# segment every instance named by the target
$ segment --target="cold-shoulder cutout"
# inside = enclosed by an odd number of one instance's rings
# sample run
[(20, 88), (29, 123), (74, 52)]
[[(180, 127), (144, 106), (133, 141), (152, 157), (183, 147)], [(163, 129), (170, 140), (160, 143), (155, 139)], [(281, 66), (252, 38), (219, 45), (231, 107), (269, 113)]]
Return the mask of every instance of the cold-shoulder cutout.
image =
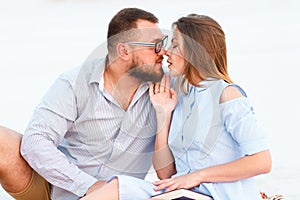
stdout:
[(226, 87), (222, 93), (220, 97), (220, 104), (234, 99), (239, 98), (245, 96), (241, 93), (240, 89), (239, 89), (234, 85), (230, 85)]

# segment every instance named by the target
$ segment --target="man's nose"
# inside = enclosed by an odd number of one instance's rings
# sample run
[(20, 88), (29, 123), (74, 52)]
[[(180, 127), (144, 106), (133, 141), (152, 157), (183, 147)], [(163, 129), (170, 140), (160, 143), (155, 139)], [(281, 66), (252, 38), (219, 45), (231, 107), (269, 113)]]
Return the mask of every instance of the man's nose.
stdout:
[(159, 53), (157, 54), (160, 55), (166, 55), (167, 51), (167, 50), (163, 47)]

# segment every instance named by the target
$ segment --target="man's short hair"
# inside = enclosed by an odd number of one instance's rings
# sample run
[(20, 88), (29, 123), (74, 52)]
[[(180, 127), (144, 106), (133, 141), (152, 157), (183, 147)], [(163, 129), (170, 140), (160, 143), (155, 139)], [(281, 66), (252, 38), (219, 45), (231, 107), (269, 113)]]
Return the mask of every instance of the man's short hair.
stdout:
[(139, 20), (144, 20), (155, 23), (158, 23), (158, 18), (151, 13), (141, 9), (137, 8), (125, 8), (121, 10), (111, 19), (108, 28), (107, 40), (108, 50), (109, 52), (114, 54), (116, 45), (120, 42), (124, 42), (135, 36), (134, 35), (133, 32), (128, 31), (138, 27), (137, 26), (136, 22)]

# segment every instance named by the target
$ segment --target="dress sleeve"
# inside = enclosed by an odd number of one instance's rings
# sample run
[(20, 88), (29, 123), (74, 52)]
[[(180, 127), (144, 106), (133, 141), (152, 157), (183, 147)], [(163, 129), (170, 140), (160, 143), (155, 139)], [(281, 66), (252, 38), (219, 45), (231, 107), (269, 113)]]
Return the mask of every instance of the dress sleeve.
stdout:
[(221, 104), (220, 103), (222, 115), (226, 130), (231, 135), (238, 145), (243, 155), (249, 155), (263, 151), (269, 149), (267, 138), (263, 131), (261, 126), (257, 121), (254, 114), (253, 109), (249, 102), (249, 100), (245, 97), (240, 97)]

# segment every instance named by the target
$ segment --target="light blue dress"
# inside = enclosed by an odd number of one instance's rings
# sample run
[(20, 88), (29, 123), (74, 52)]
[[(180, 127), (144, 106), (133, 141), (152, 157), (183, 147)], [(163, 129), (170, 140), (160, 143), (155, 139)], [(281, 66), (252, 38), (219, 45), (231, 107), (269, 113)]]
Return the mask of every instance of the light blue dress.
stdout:
[[(242, 157), (266, 150), (269, 148), (267, 140), (255, 118), (253, 110), (245, 93), (239, 86), (234, 85), (244, 96), (220, 104), (219, 100), (223, 91), (229, 84), (222, 80), (212, 79), (199, 83), (200, 87), (191, 86), (188, 95), (178, 94), (178, 103), (174, 111), (171, 124), (168, 143), (175, 159), (176, 168), (177, 172), (174, 176), (190, 173), (196, 170), (233, 161)], [(261, 199), (260, 195), (253, 178), (249, 178), (240, 181), (219, 183), (203, 183), (199, 186), (191, 189), (211, 196), (216, 200), (257, 200)], [(119, 180), (119, 191), (121, 200), (135, 200), (146, 199), (154, 195), (163, 192), (154, 192), (152, 183), (150, 182), (127, 176), (117, 176)]]

